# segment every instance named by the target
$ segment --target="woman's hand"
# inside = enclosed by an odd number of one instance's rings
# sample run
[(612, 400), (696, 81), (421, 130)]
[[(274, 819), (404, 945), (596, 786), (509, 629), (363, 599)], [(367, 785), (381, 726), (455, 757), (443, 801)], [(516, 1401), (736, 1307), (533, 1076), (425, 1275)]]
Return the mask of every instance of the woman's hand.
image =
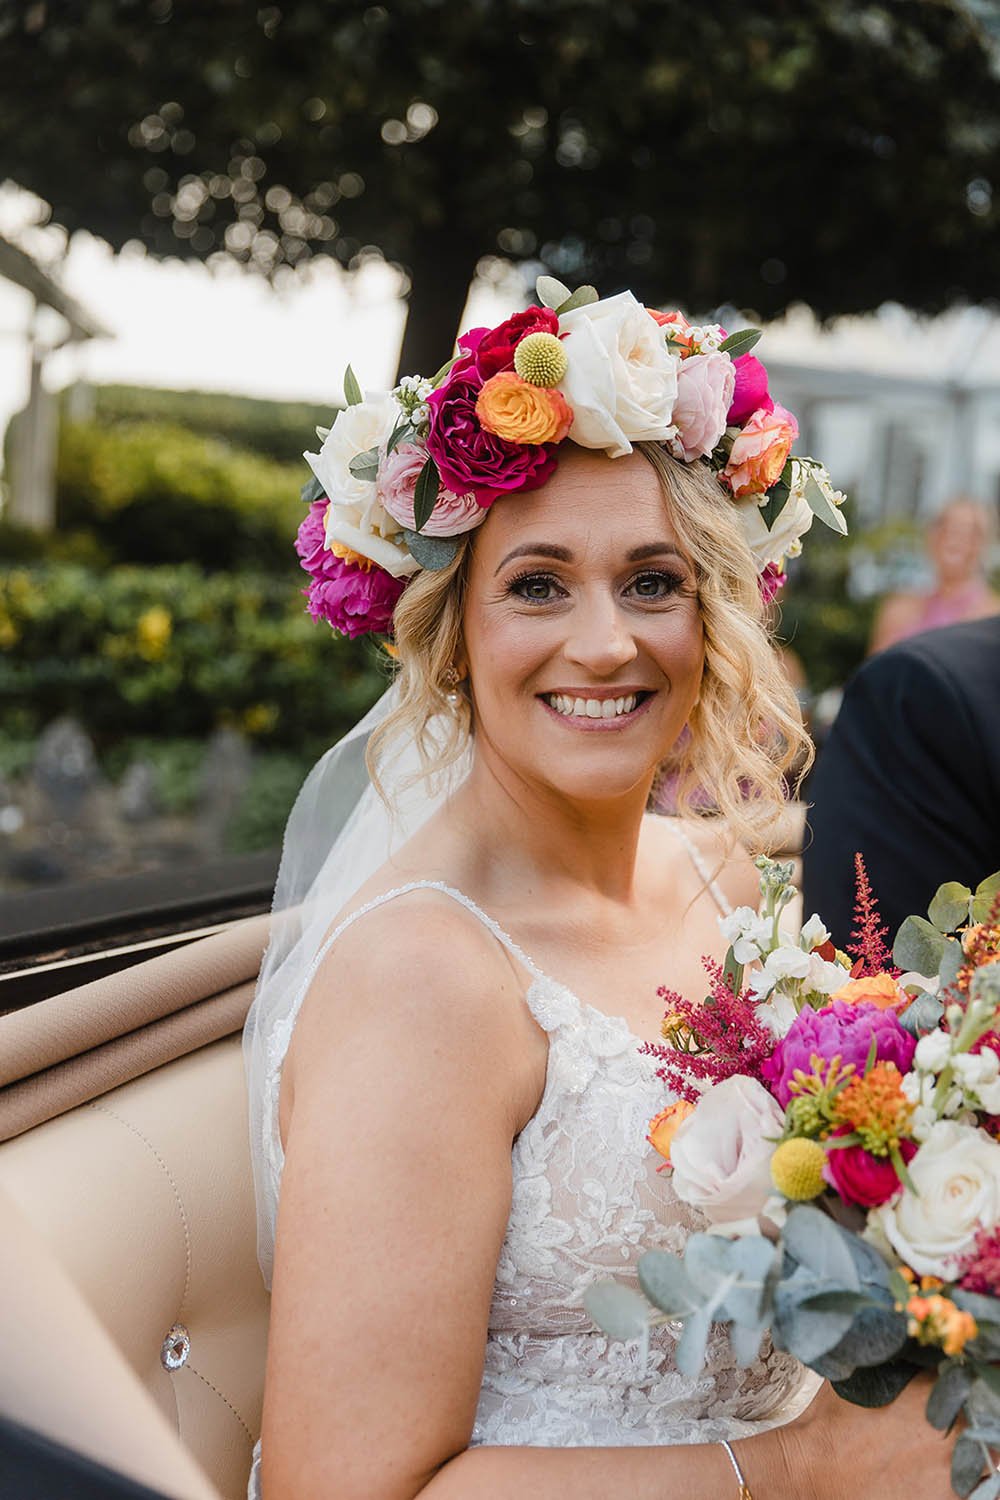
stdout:
[[(771, 1492), (813, 1496), (817, 1500), (924, 1500), (947, 1500), (951, 1496), (950, 1463), (956, 1434), (945, 1435), (928, 1425), (925, 1410), (933, 1379), (919, 1375), (890, 1406), (873, 1409), (859, 1407), (839, 1398), (826, 1382), (809, 1407), (797, 1420), (778, 1430), (777, 1455), (783, 1471), (779, 1479), (775, 1478)], [(766, 1496), (771, 1482), (762, 1475), (759, 1484), (753, 1484), (753, 1442), (740, 1444), (740, 1459), (754, 1493)]]

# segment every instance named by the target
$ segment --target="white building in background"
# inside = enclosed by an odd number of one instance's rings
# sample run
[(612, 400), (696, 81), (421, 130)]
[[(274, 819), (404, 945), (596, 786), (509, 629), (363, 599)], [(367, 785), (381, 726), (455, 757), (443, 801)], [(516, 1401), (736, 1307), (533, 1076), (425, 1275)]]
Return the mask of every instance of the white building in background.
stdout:
[(772, 392), (798, 415), (802, 434), (798, 448), (822, 459), (855, 504), (856, 528), (899, 518), (921, 519), (933, 514), (955, 493), (968, 494), (994, 508), (1000, 501), (1000, 316), (980, 306), (954, 310), (935, 318), (920, 317), (899, 306), (887, 305), (872, 315), (841, 319), (822, 329), (807, 309), (796, 309), (767, 327), (759, 349), (771, 375)]

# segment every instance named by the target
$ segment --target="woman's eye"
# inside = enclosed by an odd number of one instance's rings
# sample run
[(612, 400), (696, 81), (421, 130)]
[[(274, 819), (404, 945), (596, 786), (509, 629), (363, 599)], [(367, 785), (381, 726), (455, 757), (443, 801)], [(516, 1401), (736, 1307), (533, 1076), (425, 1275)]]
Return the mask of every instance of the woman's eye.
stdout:
[(631, 587), (639, 597), (649, 599), (663, 598), (676, 591), (683, 581), (677, 574), (658, 572), (648, 572), (637, 576), (633, 581)]
[(555, 582), (550, 576), (541, 574), (525, 575), (512, 581), (509, 591), (532, 602), (546, 602), (555, 597)]

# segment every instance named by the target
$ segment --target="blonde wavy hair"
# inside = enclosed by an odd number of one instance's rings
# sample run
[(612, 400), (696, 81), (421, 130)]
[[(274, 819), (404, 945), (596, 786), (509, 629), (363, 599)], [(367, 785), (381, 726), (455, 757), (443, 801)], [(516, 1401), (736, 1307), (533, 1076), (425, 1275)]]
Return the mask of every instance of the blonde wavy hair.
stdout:
[[(736, 837), (753, 849), (766, 849), (788, 796), (788, 777), (794, 767), (800, 776), (812, 761), (813, 748), (803, 726), (800, 710), (770, 636), (770, 613), (759, 596), (756, 568), (732, 504), (704, 463), (683, 464), (657, 444), (636, 444), (659, 477), (668, 517), (681, 545), (693, 564), (704, 634), (704, 668), (699, 698), (683, 735), (660, 770), (650, 802), (667, 774), (674, 783), (678, 816), (721, 816)], [(458, 553), (444, 570), (418, 572), (402, 596), (394, 612), (399, 694), (397, 705), (371, 737), (367, 753), (370, 776), (380, 793), (379, 769), (398, 741), (416, 742), (426, 777), (434, 778), (460, 758), (474, 732), (471, 699), (462, 691), (457, 705), (449, 704), (449, 670), (459, 653), (474, 532), (459, 538)]]

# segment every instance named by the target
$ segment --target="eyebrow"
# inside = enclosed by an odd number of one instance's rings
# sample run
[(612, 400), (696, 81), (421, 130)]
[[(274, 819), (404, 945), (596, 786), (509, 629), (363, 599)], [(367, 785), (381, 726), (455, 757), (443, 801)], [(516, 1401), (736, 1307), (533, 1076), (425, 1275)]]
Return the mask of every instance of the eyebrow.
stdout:
[[(546, 543), (529, 543), (519, 546), (508, 553), (495, 570), (495, 577), (508, 563), (521, 556), (542, 557), (565, 562), (573, 562), (573, 553), (564, 546)], [(632, 549), (626, 554), (626, 562), (636, 562), (659, 556), (675, 556), (686, 563), (688, 559), (676, 545), (666, 542), (651, 542)]]

